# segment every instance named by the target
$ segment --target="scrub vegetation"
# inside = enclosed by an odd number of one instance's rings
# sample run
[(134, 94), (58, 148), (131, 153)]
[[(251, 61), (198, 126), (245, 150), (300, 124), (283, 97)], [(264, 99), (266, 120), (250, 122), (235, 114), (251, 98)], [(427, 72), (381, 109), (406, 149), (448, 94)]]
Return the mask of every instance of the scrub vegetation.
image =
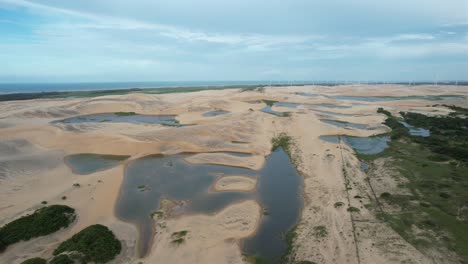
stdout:
[(30, 258), (32, 259), (28, 259), (20, 263), (23, 264), (45, 264), (48, 262), (44, 259), (40, 258)]
[(76, 216), (74, 209), (64, 205), (53, 205), (37, 209), (34, 213), (22, 217), (7, 224), (0, 228), (0, 252), (6, 249), (10, 245), (20, 241), (25, 241), (37, 237), (48, 235), (68, 226), (75, 220)]
[(433, 249), (442, 249), (456, 252), (462, 262), (468, 262), (468, 176), (468, 119), (455, 116), (428, 116), (416, 113), (401, 113), (403, 120), (413, 126), (429, 129), (431, 133), (429, 137), (412, 136), (397, 124), (398, 118), (391, 116), (384, 122), (393, 129), (391, 133), (393, 140), (388, 149), (381, 153), (374, 155), (358, 155), (365, 160), (370, 160), (378, 158), (386, 158), (386, 166), (395, 168), (399, 174), (409, 180), (399, 184), (399, 188), (405, 188), (407, 194), (396, 194), (389, 192), (382, 192), (378, 198), (381, 203), (396, 208), (397, 212), (385, 210), (379, 212), (379, 217), (384, 220), (405, 239), (424, 252), (429, 252)]
[(82, 263), (88, 263), (92, 262), (97, 263), (105, 263), (114, 259), (121, 251), (121, 243), (107, 227), (98, 224), (87, 227), (59, 245), (57, 249), (54, 250), (53, 255), (57, 256), (70, 253), (67, 257)]

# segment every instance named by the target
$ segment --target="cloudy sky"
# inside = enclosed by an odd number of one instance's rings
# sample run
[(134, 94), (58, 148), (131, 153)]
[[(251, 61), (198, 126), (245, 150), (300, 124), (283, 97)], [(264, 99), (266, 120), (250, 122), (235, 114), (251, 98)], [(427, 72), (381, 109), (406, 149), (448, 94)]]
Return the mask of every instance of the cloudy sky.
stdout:
[(421, 80), (468, 80), (468, 0), (330, 0), (326, 1), (308, 0), (239, 0), (231, 1), (209, 0), (85, 0), (75, 1), (53, 0), (0, 0), (0, 82), (63, 82), (239, 80), (381, 80), (398, 81)]

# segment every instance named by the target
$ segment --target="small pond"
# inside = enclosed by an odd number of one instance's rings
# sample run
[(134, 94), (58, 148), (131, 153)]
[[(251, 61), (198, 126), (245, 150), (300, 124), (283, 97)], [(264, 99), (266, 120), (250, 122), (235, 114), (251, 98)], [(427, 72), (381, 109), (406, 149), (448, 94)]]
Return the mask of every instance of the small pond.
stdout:
[(64, 158), (66, 164), (71, 168), (74, 173), (84, 175), (91, 174), (96, 172), (105, 170), (109, 169), (118, 165), (123, 161), (129, 158), (130, 156), (107, 155), (93, 154), (84, 154), (77, 154), (69, 155)]
[(264, 107), (260, 110), (263, 112), (274, 115), (279, 116), (284, 116), (285, 114), (284, 112), (274, 111), (271, 106), (268, 105)]
[(316, 109), (312, 109), (312, 111), (317, 112), (323, 114), (337, 116), (362, 116), (359, 114), (352, 114), (340, 113), (328, 111), (318, 110)]
[(429, 137), (430, 135), (430, 130), (422, 128), (418, 128), (411, 125), (403, 121), (398, 121), (402, 124), (407, 128), (408, 128), (410, 134), (416, 136)]
[(221, 110), (213, 110), (215, 111), (211, 111), (203, 113), (203, 117), (211, 117), (223, 115), (230, 113), (229, 111)]
[(347, 122), (335, 120), (324, 119), (320, 119), (321, 122), (331, 125), (344, 128), (348, 128), (365, 129), (369, 127), (367, 125), (354, 123)]
[(171, 126), (180, 126), (179, 122), (176, 119), (176, 115), (144, 115), (132, 113), (105, 113), (101, 114), (95, 114), (79, 116), (69, 118), (59, 121), (66, 124), (94, 123), (112, 122), (117, 123), (147, 124), (159, 124)]
[(320, 136), (321, 140), (332, 143), (337, 144), (342, 140), (345, 143), (351, 147), (360, 154), (370, 155), (373, 154), (377, 154), (383, 151), (389, 147), (388, 142), (390, 142), (390, 137), (386, 136), (361, 137), (344, 136), (340, 136), (336, 135), (336, 136), (331, 135), (329, 136)]
[(320, 96), (320, 94), (315, 93), (301, 92), (297, 92), (294, 94), (302, 96), (313, 97)]

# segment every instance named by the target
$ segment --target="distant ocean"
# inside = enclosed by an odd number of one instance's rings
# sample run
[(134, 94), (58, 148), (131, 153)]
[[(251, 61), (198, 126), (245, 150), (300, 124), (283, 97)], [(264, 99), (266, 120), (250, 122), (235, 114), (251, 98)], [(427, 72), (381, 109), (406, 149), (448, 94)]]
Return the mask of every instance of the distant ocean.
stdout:
[[(155, 88), (172, 87), (205, 86), (220, 86), (243, 85), (253, 85), (268, 84), (270, 81), (189, 81), (184, 81), (180, 82), (112, 82), (90, 83), (0, 83), (0, 94), (17, 93), (36, 93), (45, 92), (68, 91), (104, 90), (140, 88)], [(278, 82), (274, 83), (278, 85)]]

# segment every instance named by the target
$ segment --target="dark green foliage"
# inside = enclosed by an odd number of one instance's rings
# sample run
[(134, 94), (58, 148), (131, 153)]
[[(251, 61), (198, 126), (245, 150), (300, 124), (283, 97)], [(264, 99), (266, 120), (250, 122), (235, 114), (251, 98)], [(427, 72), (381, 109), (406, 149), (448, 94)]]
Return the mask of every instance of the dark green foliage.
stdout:
[(444, 155), (458, 160), (467, 161), (468, 159), (468, 118), (452, 117), (437, 117), (427, 116), (417, 113), (401, 113), (405, 120), (405, 121), (414, 126), (421, 127), (431, 130), (431, 135), (428, 137), (413, 137), (413, 141), (414, 141), (428, 147), (432, 151), (438, 154)]
[(286, 245), (287, 243), (287, 248), (285, 253), (282, 257), (282, 263), (286, 263), (290, 262), (291, 255), (293, 251), (293, 244), (297, 236), (297, 230), (296, 232), (297, 226), (294, 226), (292, 229), (287, 232), (285, 239)]
[(35, 258), (28, 259), (20, 263), (23, 264), (45, 264), (48, 262), (44, 259), (40, 258), (37, 257)]
[(392, 117), (392, 114), (388, 111), (381, 107), (379, 107), (377, 111), (377, 113), (381, 113), (384, 114), (389, 117)]
[(59, 246), (53, 253), (55, 256), (65, 252), (73, 252), (80, 253), (83, 261), (88, 262), (105, 263), (115, 258), (115, 256), (119, 254), (121, 250), (121, 245), (120, 241), (116, 239), (115, 235), (107, 227), (97, 224), (99, 225), (93, 225), (86, 228), (76, 234), (69, 239), (59, 245)]
[(37, 210), (31, 215), (24, 216), (7, 224), (0, 229), (0, 252), (4, 250), (7, 246), (20, 241), (50, 234), (57, 231), (62, 228), (67, 227), (76, 217), (74, 209), (64, 205), (51, 205), (53, 206), (44, 207)]
[(355, 207), (351, 207), (353, 206), (349, 207), (348, 207), (347, 211), (350, 212), (360, 212), (360, 209)]
[(269, 100), (264, 99), (263, 102), (269, 106), (270, 106), (270, 107), (274, 105), (274, 103), (278, 102), (279, 101)]
[(137, 114), (134, 112), (115, 112), (114, 114), (118, 116), (132, 116)]
[(313, 229), (313, 234), (317, 239), (325, 237), (328, 235), (328, 232), (325, 226), (321, 225), (322, 226), (315, 226)]
[(335, 209), (336, 208), (343, 206), (345, 204), (342, 202), (336, 202), (334, 205)]
[(449, 114), (451, 116), (464, 115), (468, 115), (468, 109), (466, 108), (460, 107), (453, 105), (443, 105), (443, 106), (448, 108), (454, 111), (456, 111)]
[(48, 263), (51, 264), (74, 264), (74, 261), (67, 255), (60, 255), (55, 257)]
[(392, 129), (391, 134), (391, 139), (394, 140), (404, 137), (409, 136), (409, 132), (407, 128), (402, 124), (394, 117), (390, 117), (386, 119), (384, 123), (386, 125)]
[(284, 149), (283, 150), (289, 154), (290, 152), (290, 146), (292, 142), (291, 137), (284, 133), (280, 133), (279, 135), (273, 138), (272, 139), (272, 151), (273, 151), (280, 147)]
[(246, 262), (252, 264), (269, 264), (269, 262), (261, 257), (257, 256), (246, 256), (245, 259)]

